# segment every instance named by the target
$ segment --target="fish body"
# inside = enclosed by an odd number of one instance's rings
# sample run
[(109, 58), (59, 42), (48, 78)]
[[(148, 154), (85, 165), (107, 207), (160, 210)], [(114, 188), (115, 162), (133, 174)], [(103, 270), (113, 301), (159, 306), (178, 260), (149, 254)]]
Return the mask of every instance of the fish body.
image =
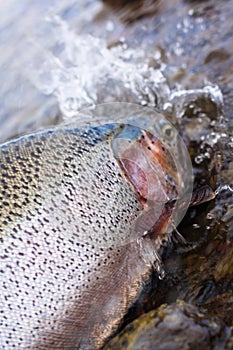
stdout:
[[(148, 224), (150, 210), (159, 198), (145, 186), (145, 174), (152, 163), (150, 158), (148, 164), (137, 162), (141, 172), (137, 172), (137, 166), (131, 179), (132, 166), (124, 160), (131, 158), (136, 162), (135, 147), (138, 142), (138, 128), (134, 127), (136, 131), (131, 154), (127, 149), (117, 154), (114, 144), (116, 136), (122, 133), (124, 128), (118, 124), (110, 124), (97, 127), (70, 128), (64, 127), (24, 137), (0, 146), (0, 339), (0, 349), (99, 349), (116, 328), (130, 304), (140, 292), (143, 280), (148, 277), (153, 263), (157, 258), (157, 250), (162, 242), (145, 235), (144, 221)], [(157, 218), (157, 237), (165, 231), (171, 215), (170, 210), (166, 211)], [(160, 184), (158, 193), (163, 191), (163, 198), (168, 190), (168, 197), (175, 196), (175, 188), (170, 181)], [(153, 181), (153, 170), (149, 176)], [(151, 225), (155, 224), (153, 217)]]

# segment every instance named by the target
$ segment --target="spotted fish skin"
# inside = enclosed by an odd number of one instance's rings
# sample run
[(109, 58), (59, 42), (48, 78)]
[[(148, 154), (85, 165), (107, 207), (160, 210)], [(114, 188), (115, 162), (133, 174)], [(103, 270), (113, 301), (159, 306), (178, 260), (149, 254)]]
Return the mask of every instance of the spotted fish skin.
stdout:
[(123, 175), (111, 149), (111, 141), (117, 126), (113, 124), (97, 128), (57, 129), (21, 138), (0, 147), (0, 330), (0, 349), (98, 349), (117, 326), (132, 300), (138, 295), (143, 280), (149, 273), (150, 268), (143, 258), (136, 234), (132, 229), (137, 218), (143, 208), (132, 187)]

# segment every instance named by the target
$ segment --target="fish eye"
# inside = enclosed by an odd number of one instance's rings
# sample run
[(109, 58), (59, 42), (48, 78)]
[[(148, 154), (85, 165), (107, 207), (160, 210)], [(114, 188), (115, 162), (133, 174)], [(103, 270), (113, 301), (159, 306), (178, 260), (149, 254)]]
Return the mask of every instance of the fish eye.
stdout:
[(169, 124), (168, 123), (163, 125), (161, 130), (164, 137), (168, 140), (172, 140), (174, 136), (174, 131), (173, 127)]

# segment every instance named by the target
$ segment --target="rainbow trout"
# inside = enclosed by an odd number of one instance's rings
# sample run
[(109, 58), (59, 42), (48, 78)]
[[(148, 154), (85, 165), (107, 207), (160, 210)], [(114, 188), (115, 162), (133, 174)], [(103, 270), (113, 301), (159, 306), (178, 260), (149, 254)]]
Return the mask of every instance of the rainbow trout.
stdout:
[[(23, 137), (15, 141), (8, 142), (0, 147), (0, 340), (0, 349), (98, 349), (117, 327), (132, 301), (136, 298), (140, 291), (144, 280), (148, 277), (153, 266), (159, 267), (158, 250), (166, 236), (167, 228), (170, 222), (173, 208), (172, 202), (177, 194), (176, 186), (178, 179), (176, 168), (171, 156), (162, 142), (150, 133), (135, 126), (112, 124), (102, 126), (73, 128), (63, 127)], [(120, 137), (126, 135), (130, 142), (120, 150)]]

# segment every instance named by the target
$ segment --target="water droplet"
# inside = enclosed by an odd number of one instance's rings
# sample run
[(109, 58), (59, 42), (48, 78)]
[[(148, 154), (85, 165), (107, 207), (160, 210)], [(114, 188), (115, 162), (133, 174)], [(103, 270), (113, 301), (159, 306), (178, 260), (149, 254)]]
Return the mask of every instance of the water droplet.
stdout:
[(194, 229), (199, 229), (201, 226), (198, 224), (195, 223), (192, 225)]
[(206, 218), (209, 220), (213, 220), (215, 215), (214, 214), (209, 212), (208, 214), (207, 212)]
[(161, 266), (157, 268), (158, 273), (158, 277), (160, 280), (164, 279), (165, 275), (165, 271)]
[(114, 23), (111, 21), (107, 21), (106, 25), (106, 29), (108, 32), (112, 32), (114, 29)]
[(203, 155), (199, 155), (195, 157), (195, 163), (197, 164), (201, 164), (203, 162), (204, 158), (204, 156)]

